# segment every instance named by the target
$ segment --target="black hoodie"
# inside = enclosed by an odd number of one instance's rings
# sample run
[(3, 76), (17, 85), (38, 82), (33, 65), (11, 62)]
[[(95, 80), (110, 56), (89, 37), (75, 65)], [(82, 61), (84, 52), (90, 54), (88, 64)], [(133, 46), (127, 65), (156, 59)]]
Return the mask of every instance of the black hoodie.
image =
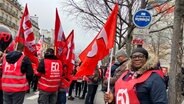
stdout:
[[(32, 80), (33, 76), (33, 72), (32, 65), (30, 60), (26, 55), (23, 59), (21, 67), (21, 72), (24, 74), (26, 74), (26, 77), (29, 82)], [(8, 53), (7, 53), (6, 57), (6, 61), (11, 64), (12, 64), (16, 63), (21, 56), (22, 56), (22, 52), (17, 51), (13, 51)]]

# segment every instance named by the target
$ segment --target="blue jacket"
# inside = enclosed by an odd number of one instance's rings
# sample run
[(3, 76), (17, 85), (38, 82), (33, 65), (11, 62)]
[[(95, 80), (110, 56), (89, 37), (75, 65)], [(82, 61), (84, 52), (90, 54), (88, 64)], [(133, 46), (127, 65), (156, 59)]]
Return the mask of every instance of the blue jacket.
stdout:
[[(166, 91), (166, 87), (164, 79), (160, 77), (157, 73), (153, 73), (146, 81), (140, 84), (138, 84), (134, 87), (136, 87), (137, 96), (140, 102), (140, 104), (168, 104)], [(129, 75), (130, 73), (129, 73), (125, 76), (125, 80)]]
[[(135, 86), (137, 94), (137, 96), (140, 102), (140, 104), (168, 104), (168, 102), (166, 90), (166, 85), (164, 80), (165, 79), (161, 77), (161, 76), (156, 73), (152, 73), (147, 80), (142, 83), (138, 84), (135, 85)], [(137, 74), (137, 77), (140, 77), (141, 75), (140, 73), (145, 74), (143, 73), (149, 70), (160, 70), (160, 67), (159, 69), (157, 65), (158, 61), (157, 58), (156, 58), (152, 56), (151, 58), (150, 56), (145, 65), (136, 71), (134, 71), (135, 73), (133, 74), (138, 73), (140, 74)], [(133, 71), (132, 71), (128, 73), (123, 79), (126, 80), (127, 77), (132, 73), (133, 73)], [(128, 66), (128, 69), (132, 69), (131, 64), (131, 62)]]

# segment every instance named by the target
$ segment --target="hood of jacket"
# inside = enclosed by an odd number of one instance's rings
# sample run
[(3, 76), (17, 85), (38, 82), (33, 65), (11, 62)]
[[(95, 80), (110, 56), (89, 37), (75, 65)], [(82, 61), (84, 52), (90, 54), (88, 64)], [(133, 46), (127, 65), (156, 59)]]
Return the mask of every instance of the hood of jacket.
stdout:
[[(154, 70), (159, 69), (158, 63), (159, 63), (158, 57), (156, 55), (152, 54), (150, 54), (150, 55), (147, 60), (147, 61), (142, 67), (137, 70), (138, 75), (139, 74), (143, 74), (145, 71), (150, 70)], [(131, 59), (128, 64), (128, 69), (132, 69), (132, 68), (131, 65), (132, 67)]]
[(13, 64), (18, 61), (19, 58), (21, 57), (22, 53), (18, 51), (13, 51), (8, 53), (7, 53), (6, 57), (6, 61), (11, 64)]

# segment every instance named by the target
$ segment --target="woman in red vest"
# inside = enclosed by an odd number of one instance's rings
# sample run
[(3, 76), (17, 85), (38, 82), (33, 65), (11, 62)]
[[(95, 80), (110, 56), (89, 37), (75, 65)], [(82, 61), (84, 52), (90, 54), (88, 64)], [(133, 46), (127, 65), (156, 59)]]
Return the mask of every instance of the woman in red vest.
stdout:
[(131, 55), (131, 61), (128, 67), (129, 70), (125, 71), (121, 76), (116, 82), (115, 84), (115, 88), (114, 97), (112, 93), (113, 92), (106, 93), (104, 97), (104, 100), (109, 103), (113, 103), (114, 102), (117, 104), (168, 104), (168, 101), (166, 91), (166, 86), (163, 78), (163, 74), (161, 70), (157, 67), (158, 59), (159, 58), (153, 57), (148, 57), (148, 53), (145, 49), (141, 47), (136, 47), (138, 48), (134, 49)]

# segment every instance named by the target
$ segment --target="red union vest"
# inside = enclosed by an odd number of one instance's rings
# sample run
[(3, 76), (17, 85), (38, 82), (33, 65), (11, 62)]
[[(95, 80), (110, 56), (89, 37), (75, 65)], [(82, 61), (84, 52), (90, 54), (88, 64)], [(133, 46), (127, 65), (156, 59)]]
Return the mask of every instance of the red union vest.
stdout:
[(56, 60), (44, 59), (45, 69), (45, 74), (42, 74), (39, 80), (38, 84), (38, 88), (41, 90), (48, 92), (54, 92), (58, 91), (59, 86), (60, 84), (62, 72), (62, 65), (60, 61), (58, 60)]
[(129, 80), (130, 81), (125, 81), (121, 79), (126, 76), (128, 72), (129, 71), (124, 72), (118, 80), (116, 81), (115, 86), (115, 92), (116, 104), (140, 104), (140, 103), (137, 97), (134, 87), (136, 84), (141, 83), (148, 79), (150, 75), (154, 72), (158, 73), (163, 79), (163, 74), (161, 70), (151, 70), (146, 72), (138, 78)]
[(2, 80), (2, 90), (6, 92), (16, 92), (27, 91), (29, 89), (28, 82), (26, 78), (26, 74), (22, 74), (21, 71), (22, 59), (23, 61), (24, 55), (22, 55), (18, 60), (17, 62), (13, 64), (9, 64), (6, 60), (5, 56), (3, 60), (3, 66), (2, 64), (3, 69)]
[[(2, 72), (2, 66), (3, 58), (5, 55), (4, 53), (0, 58), (0, 69)], [(2, 90), (2, 78), (0, 76), (0, 90)]]

